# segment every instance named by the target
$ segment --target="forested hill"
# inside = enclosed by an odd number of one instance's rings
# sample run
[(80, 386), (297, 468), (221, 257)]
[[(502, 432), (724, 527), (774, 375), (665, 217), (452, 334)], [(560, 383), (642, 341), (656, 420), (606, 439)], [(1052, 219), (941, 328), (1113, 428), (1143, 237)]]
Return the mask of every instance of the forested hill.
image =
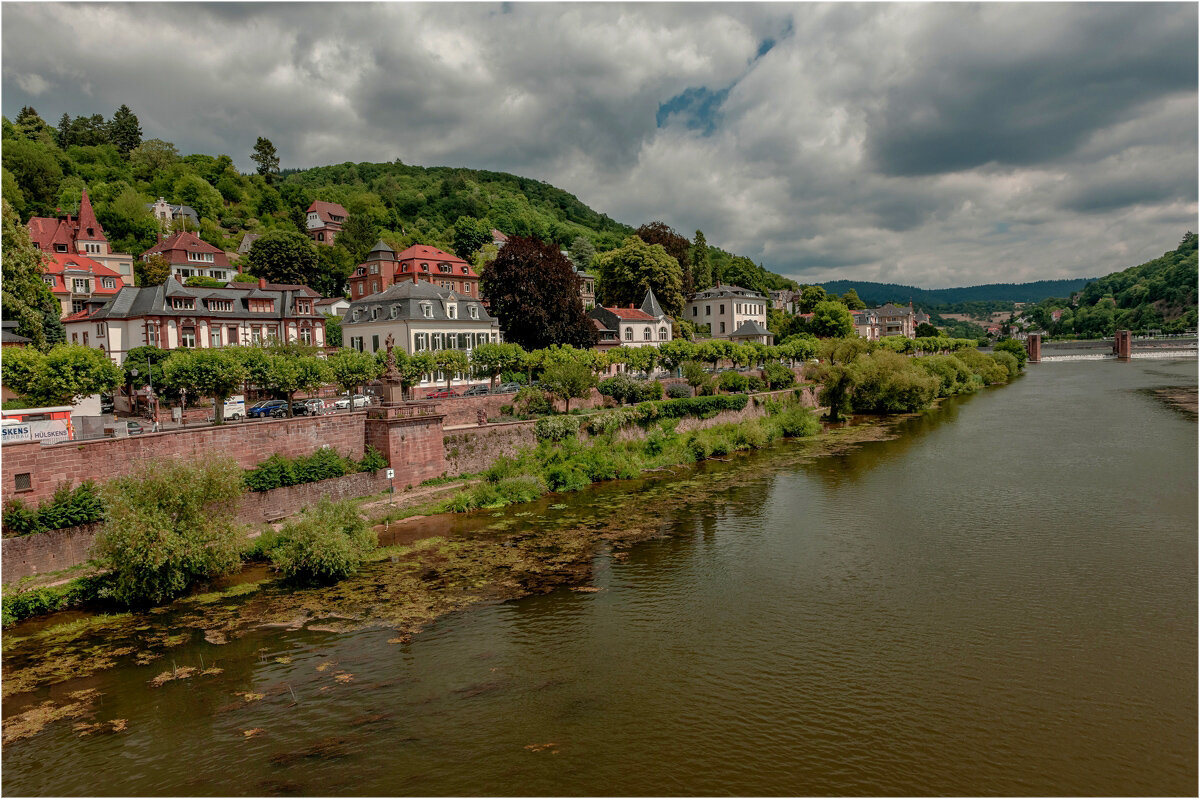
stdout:
[(842, 294), (853, 288), (866, 305), (875, 306), (890, 302), (906, 304), (910, 301), (919, 306), (940, 306), (972, 302), (1035, 303), (1051, 297), (1068, 297), (1084, 288), (1093, 278), (1077, 278), (1066, 280), (1047, 280), (1025, 283), (1000, 283), (941, 289), (924, 289), (906, 285), (844, 280), (828, 281), (821, 284), (829, 294)]

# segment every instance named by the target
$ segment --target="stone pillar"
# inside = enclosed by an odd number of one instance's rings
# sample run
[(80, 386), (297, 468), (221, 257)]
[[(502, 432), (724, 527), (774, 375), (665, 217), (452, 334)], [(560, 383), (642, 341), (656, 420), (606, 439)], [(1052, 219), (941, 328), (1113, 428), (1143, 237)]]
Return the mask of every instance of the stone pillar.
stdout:
[(1041, 334), (1036, 333), (1032, 333), (1027, 336), (1026, 347), (1029, 363), (1040, 363), (1041, 357)]
[(1130, 359), (1132, 354), (1132, 335), (1130, 330), (1117, 330), (1115, 335), (1114, 346), (1113, 350), (1118, 359), (1125, 360)]
[(365, 425), (365, 444), (376, 448), (387, 460), (394, 473), (391, 486), (401, 489), (417, 485), (425, 480), (442, 476), (446, 470), (443, 436), (444, 414), (440, 413), (438, 403), (387, 404), (368, 410)]

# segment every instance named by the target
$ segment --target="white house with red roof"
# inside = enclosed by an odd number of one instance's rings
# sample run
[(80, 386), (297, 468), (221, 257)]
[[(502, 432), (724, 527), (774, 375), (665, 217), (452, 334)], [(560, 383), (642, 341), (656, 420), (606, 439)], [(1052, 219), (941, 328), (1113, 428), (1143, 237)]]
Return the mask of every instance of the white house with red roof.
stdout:
[(83, 255), (116, 274), (125, 285), (134, 285), (133, 256), (129, 254), (112, 252), (102, 227), (96, 217), (86, 190), (82, 194), (78, 217), (66, 215), (55, 218), (32, 217), (27, 224), (34, 245), (43, 252), (51, 255), (74, 254)]
[(413, 245), (398, 254), (380, 239), (374, 246), (364, 262), (356, 267), (349, 279), (351, 300), (356, 300), (380, 292), (397, 283), (409, 281), (425, 281), (445, 289), (452, 290), (470, 299), (480, 300), (479, 277), (465, 260), (428, 245)]
[(348, 216), (347, 210), (340, 204), (322, 201), (314, 201), (307, 210), (306, 226), (309, 234), (316, 242), (332, 245), (338, 232), (340, 232)]
[(227, 254), (222, 250), (202, 240), (194, 233), (187, 231), (177, 231), (141, 255), (142, 261), (148, 261), (151, 255), (159, 254), (166, 258), (171, 267), (171, 274), (183, 282), (191, 276), (207, 277), (223, 281), (230, 280), (236, 271), (230, 264)]
[(61, 304), (63, 317), (86, 309), (89, 304), (101, 304), (117, 294), (124, 284), (119, 274), (89, 257), (70, 253), (49, 252), (44, 254), (44, 264), (43, 280)]
[(665, 314), (652, 291), (648, 290), (640, 308), (599, 307), (593, 308), (586, 313), (589, 318), (598, 322), (597, 331), (602, 342), (615, 340), (621, 345), (632, 347), (645, 346), (657, 346), (671, 340), (673, 320)]

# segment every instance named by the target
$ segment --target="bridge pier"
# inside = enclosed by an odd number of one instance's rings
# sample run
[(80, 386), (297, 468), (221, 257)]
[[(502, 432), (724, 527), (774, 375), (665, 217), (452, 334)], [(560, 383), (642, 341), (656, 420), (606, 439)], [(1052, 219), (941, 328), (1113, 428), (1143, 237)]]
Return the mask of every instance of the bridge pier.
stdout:
[(1113, 348), (1113, 353), (1119, 360), (1127, 360), (1131, 358), (1132, 352), (1132, 335), (1130, 330), (1117, 330), (1115, 336)]
[(1037, 333), (1031, 333), (1027, 335), (1026, 344), (1026, 349), (1029, 363), (1040, 363), (1041, 359), (1041, 334)]

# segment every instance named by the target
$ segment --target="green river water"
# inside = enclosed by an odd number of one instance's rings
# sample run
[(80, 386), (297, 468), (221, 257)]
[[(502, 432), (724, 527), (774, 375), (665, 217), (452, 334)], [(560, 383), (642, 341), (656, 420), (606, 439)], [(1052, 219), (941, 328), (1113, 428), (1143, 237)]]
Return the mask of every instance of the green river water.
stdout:
[[(87, 688), (100, 693), (84, 723), (122, 722), (94, 732), (65, 719), (3, 747), (2, 787), (7, 795), (926, 795), (1195, 795), (1197, 788), (1197, 424), (1151, 395), (1153, 387), (1197, 385), (1196, 360), (1134, 359), (1033, 364), (1014, 384), (955, 400), (896, 425), (897, 437), (814, 459), (796, 442), (651, 480), (612, 484), (503, 511), (416, 521), (454, 539), (500, 524), (534, 533), (582, 525), (651, 525), (659, 535), (625, 549), (599, 542), (582, 592), (565, 587), (522, 599), (484, 603), (441, 617), (407, 640), (388, 627), (331, 632), (268, 626), (217, 644), (192, 631), (160, 659), (140, 666), (127, 654), (96, 674), (5, 697), (5, 718)], [(170, 611), (128, 619), (151, 635), (179, 634)], [(153, 687), (148, 681), (174, 666), (210, 667), (222, 670)], [(33, 655), (18, 644), (5, 649), (4, 678), (19, 677)], [(110, 634), (101, 628), (80, 640), (102, 652)], [(16, 640), (45, 628), (39, 620), (5, 632)]]

